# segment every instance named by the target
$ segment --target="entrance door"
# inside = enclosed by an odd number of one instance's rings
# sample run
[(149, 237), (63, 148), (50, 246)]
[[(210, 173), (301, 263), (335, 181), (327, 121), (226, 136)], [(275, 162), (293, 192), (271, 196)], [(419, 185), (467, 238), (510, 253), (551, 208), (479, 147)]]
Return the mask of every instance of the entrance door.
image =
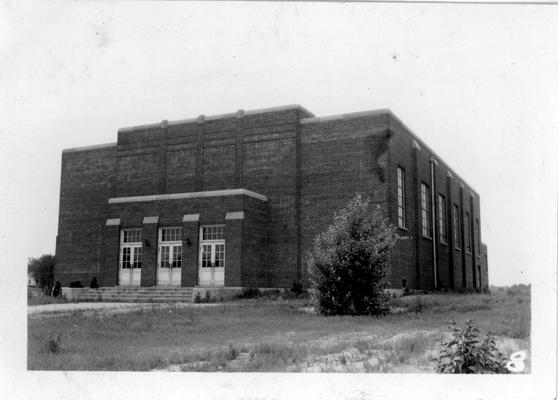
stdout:
[(132, 285), (139, 286), (141, 281), (141, 266), (142, 262), (141, 257), (142, 246), (141, 229), (127, 229), (121, 232), (120, 266), (119, 271), (119, 285), (126, 286)]
[(202, 226), (201, 230), (199, 276), (199, 282), (200, 286), (224, 286), (225, 280), (225, 249), (224, 226)]
[(158, 270), (157, 277), (157, 285), (173, 285), (180, 286), (181, 282), (182, 252), (182, 229), (177, 227), (178, 228), (161, 228), (159, 232)]

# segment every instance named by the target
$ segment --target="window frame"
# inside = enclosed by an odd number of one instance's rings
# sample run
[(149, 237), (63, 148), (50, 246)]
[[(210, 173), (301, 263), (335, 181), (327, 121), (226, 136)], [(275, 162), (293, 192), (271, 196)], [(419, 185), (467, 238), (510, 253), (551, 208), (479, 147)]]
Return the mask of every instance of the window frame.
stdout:
[[(225, 226), (224, 224), (214, 224), (212, 225), (204, 225), (200, 226), (200, 242), (209, 242), (224, 241), (226, 237)], [(210, 233), (214, 236), (211, 238), (204, 239), (204, 230), (207, 228), (221, 228), (222, 230), (222, 238), (220, 237), (215, 237), (215, 235), (213, 235), (215, 232)], [(209, 234), (208, 237), (210, 236)]]
[(475, 234), (476, 243), (475, 244), (475, 248), (477, 257), (479, 257), (481, 256), (480, 241), (480, 226), (479, 219), (477, 218), (475, 218), (475, 228), (476, 230), (474, 234)]
[[(159, 244), (165, 243), (165, 244), (182, 242), (183, 232), (183, 228), (179, 226), (167, 226), (163, 227), (159, 227), (159, 236), (158, 238)], [(172, 232), (172, 235), (168, 235), (173, 237), (175, 239), (168, 239), (164, 240), (163, 230), (164, 231), (165, 231), (169, 229), (169, 233)], [(176, 238), (177, 236), (178, 234), (178, 238)]]
[(432, 202), (430, 190), (430, 186), (422, 181), (421, 184), (421, 232), (423, 237), (428, 239), (432, 239), (432, 227), (431, 214)]
[(398, 228), (406, 230), (407, 228), (406, 221), (407, 223), (406, 214), (406, 172), (404, 168), (398, 165), (397, 168), (397, 212)]
[(467, 254), (471, 254), (472, 250), (472, 245), (471, 234), (472, 236), (471, 229), (471, 219), (469, 211), (465, 211), (465, 222), (464, 226), (465, 230), (465, 247)]
[[(143, 237), (143, 228), (124, 228), (122, 229), (121, 230), (121, 244), (133, 244), (142, 243)], [(139, 235), (136, 235), (136, 239), (138, 239), (137, 236), (139, 236), (139, 240), (131, 240), (127, 241), (127, 234), (134, 233), (138, 233), (139, 231)]]
[[(142, 250), (143, 242), (143, 228), (122, 228), (120, 232), (119, 269), (142, 269), (142, 258), (143, 254)], [(130, 236), (136, 240), (131, 241), (126, 241), (130, 233), (134, 233), (137, 235)], [(127, 256), (127, 261), (125, 261), (125, 256)]]
[[(182, 246), (183, 236), (183, 228), (180, 226), (164, 226), (158, 228), (158, 269), (181, 269), (182, 265), (183, 245)], [(167, 236), (164, 241), (164, 236)]]

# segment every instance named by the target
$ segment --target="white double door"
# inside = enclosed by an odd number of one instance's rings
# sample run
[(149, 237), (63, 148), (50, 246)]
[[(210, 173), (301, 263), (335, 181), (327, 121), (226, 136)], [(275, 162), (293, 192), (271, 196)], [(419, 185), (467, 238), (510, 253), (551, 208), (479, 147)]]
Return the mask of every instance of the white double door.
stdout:
[(119, 274), (119, 285), (126, 286), (134, 285), (139, 287), (141, 280), (141, 252), (142, 250), (141, 243), (136, 244), (126, 244), (121, 247), (120, 265)]
[(180, 286), (181, 282), (182, 252), (182, 246), (181, 241), (177, 243), (167, 243), (159, 245), (158, 258), (157, 285), (173, 285)]
[(200, 249), (199, 280), (199, 284), (202, 286), (224, 286), (225, 268), (225, 240), (220, 240), (222, 241), (201, 242)]

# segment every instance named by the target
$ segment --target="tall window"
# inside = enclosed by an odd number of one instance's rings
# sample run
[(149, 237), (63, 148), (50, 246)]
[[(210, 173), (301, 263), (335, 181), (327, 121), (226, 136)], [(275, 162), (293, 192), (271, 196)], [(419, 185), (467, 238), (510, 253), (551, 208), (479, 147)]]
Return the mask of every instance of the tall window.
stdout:
[(121, 269), (140, 269), (142, 264), (142, 255), (141, 253), (142, 249), (141, 245), (142, 241), (142, 229), (128, 229), (122, 230), (121, 239)]
[(398, 201), (398, 225), (402, 228), (406, 228), (406, 200), (405, 195), (406, 191), (405, 178), (405, 170), (399, 166), (397, 169), (397, 179)]
[(160, 245), (159, 249), (160, 253), (160, 268), (181, 268), (182, 254), (182, 227), (167, 227), (160, 229)]
[(431, 198), (429, 188), (429, 186), (424, 183), (421, 183), (421, 204), (422, 226), (422, 233), (424, 237), (431, 238), (432, 234), (432, 230), (430, 217), (431, 203)]
[(471, 220), (469, 212), (466, 212), (465, 221), (465, 244), (467, 252), (471, 252)]
[(446, 221), (447, 217), (446, 206), (446, 200), (443, 195), (439, 194), (438, 197), (438, 215), (439, 235), (439, 239), (441, 243), (447, 244), (447, 238)]
[(459, 207), (456, 203), (453, 206), (453, 233), (455, 246), (456, 250), (461, 248), (461, 238), (460, 234), (461, 230)]
[(477, 255), (480, 256), (480, 228), (479, 221), (480, 220), (476, 219), (475, 228), (476, 229), (475, 234), (476, 243), (475, 246)]

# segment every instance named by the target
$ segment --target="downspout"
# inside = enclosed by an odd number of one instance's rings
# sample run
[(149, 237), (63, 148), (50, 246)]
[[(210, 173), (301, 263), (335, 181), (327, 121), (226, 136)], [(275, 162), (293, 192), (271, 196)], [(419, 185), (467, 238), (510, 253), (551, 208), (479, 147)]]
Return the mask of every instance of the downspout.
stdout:
[(437, 165), (437, 161), (431, 157), (430, 160), (431, 197), (431, 206), (432, 240), (433, 266), (434, 285), (434, 289), (438, 288), (437, 281), (438, 283), (437, 270), (437, 251), (436, 247), (437, 233), (436, 228), (435, 201), (436, 203), (435, 194), (435, 180), (434, 173), (435, 165)]

